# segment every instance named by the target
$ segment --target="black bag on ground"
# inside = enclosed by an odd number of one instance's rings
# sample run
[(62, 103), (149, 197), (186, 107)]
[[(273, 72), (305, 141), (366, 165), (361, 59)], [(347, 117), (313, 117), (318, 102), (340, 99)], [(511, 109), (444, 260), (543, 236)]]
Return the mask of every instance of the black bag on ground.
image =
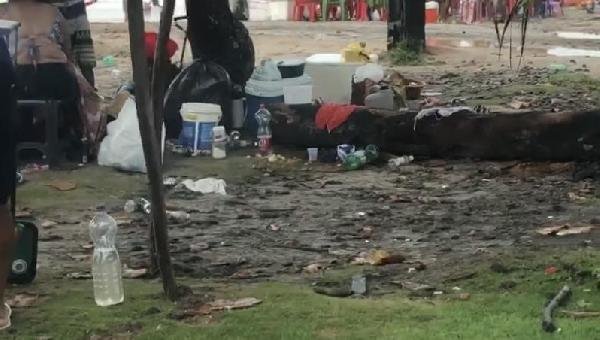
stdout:
[(14, 284), (26, 284), (30, 283), (35, 279), (37, 271), (38, 235), (38, 230), (36, 226), (30, 222), (20, 221), (15, 221), (18, 238), (12, 260), (9, 273), (8, 282)]
[(165, 97), (165, 121), (167, 134), (167, 138), (178, 138), (182, 127), (182, 119), (180, 114), (180, 110), (183, 103), (190, 102), (220, 104), (223, 114), (223, 124), (227, 127), (231, 126), (232, 94), (232, 87), (229, 75), (225, 69), (219, 65), (213, 62), (200, 60), (196, 60), (176, 77), (170, 85)]

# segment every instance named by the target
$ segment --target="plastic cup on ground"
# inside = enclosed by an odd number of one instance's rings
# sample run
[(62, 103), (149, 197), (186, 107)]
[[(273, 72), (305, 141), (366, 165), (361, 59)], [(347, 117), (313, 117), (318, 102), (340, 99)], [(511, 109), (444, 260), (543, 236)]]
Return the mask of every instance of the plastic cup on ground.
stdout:
[(314, 162), (318, 161), (318, 155), (319, 149), (317, 148), (307, 148), (309, 162)]

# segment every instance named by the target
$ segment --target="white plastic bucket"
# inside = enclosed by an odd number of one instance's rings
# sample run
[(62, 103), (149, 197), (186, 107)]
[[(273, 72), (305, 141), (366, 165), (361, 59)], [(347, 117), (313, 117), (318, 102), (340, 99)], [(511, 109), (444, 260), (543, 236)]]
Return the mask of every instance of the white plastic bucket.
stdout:
[(216, 104), (202, 103), (183, 103), (180, 112), (183, 121), (181, 133), (179, 139), (179, 143), (193, 152), (206, 151), (212, 149), (213, 128), (220, 122), (222, 115), (222, 111), (220, 106)]

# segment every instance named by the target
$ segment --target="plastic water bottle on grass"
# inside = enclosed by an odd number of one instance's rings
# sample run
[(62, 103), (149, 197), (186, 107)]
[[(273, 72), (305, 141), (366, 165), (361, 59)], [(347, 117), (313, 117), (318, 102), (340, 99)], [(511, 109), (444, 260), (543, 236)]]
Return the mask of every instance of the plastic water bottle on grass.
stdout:
[(117, 232), (117, 223), (101, 206), (89, 224), (90, 233), (94, 246), (92, 269), (94, 292), (95, 301), (98, 306), (109, 306), (119, 304), (124, 301), (124, 293), (122, 281), (121, 262), (115, 245)]
[(255, 117), (258, 125), (257, 133), (257, 137), (259, 145), (259, 152), (261, 156), (269, 156), (272, 152), (272, 132), (270, 124), (272, 117), (271, 113), (267, 110), (262, 103), (259, 110), (255, 113)]

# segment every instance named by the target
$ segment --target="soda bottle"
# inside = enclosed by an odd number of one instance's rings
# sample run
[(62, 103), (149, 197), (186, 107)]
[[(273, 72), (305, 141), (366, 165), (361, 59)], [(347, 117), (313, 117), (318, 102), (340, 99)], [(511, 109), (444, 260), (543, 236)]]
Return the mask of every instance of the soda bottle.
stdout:
[(98, 306), (110, 306), (124, 302), (124, 293), (122, 281), (121, 264), (115, 243), (116, 242), (117, 224), (115, 220), (105, 211), (103, 207), (99, 207), (89, 226), (91, 236), (94, 246), (92, 269), (94, 292), (95, 301)]
[(271, 142), (272, 138), (272, 133), (270, 125), (271, 119), (272, 117), (270, 112), (265, 108), (264, 104), (261, 104), (259, 110), (255, 113), (255, 117), (258, 125), (257, 133), (257, 137), (259, 146), (259, 151), (260, 155), (265, 156), (269, 156), (272, 152), (272, 146)]

